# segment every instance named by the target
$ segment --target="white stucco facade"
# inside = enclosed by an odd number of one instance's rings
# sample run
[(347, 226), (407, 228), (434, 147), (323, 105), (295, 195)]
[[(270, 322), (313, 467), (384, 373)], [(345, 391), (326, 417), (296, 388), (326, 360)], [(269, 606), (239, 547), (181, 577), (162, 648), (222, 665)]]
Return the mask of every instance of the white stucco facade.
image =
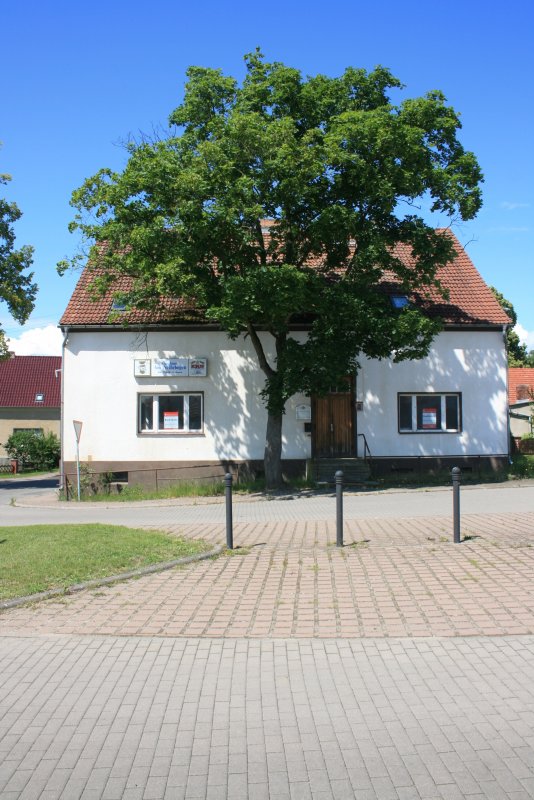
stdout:
[[(79, 458), (85, 462), (206, 462), (262, 460), (264, 452), (267, 414), (259, 392), (265, 383), (250, 342), (242, 337), (232, 342), (224, 333), (213, 331), (159, 331), (140, 334), (133, 331), (69, 330), (64, 355), (63, 457), (67, 463), (75, 460), (75, 439), (72, 420), (83, 422)], [(355, 411), (355, 434), (364, 434), (373, 458), (476, 456), (505, 456), (508, 452), (507, 394), (507, 367), (502, 331), (465, 329), (461, 331), (445, 331), (436, 337), (427, 359), (401, 362), (363, 360), (355, 380), (354, 398), (360, 410)], [(203, 430), (194, 432), (148, 432), (140, 429), (140, 395), (162, 395), (176, 393), (194, 393), (203, 395)], [(461, 421), (457, 431), (400, 432), (398, 393), (457, 394)], [(302, 411), (311, 405), (310, 398), (297, 394), (287, 404), (283, 425), (283, 459), (309, 459), (312, 455), (312, 438), (302, 418)], [(135, 359), (161, 359), (206, 357), (208, 370), (205, 377), (134, 376)], [(301, 407), (301, 418), (297, 420), (297, 407)]]
[[(365, 435), (373, 457), (429, 457), (506, 455), (508, 450), (507, 395), (507, 364), (502, 331), (466, 330), (458, 331), (444, 331), (436, 337), (427, 358), (416, 361), (407, 361), (396, 364), (391, 361), (363, 360), (356, 384), (356, 402), (362, 403), (362, 410), (357, 412), (357, 432)], [(412, 432), (399, 432), (398, 397), (400, 393), (411, 394), (458, 394), (460, 398), (460, 430), (453, 432), (438, 431)]]
[[(85, 461), (145, 462), (156, 461), (180, 462), (263, 459), (267, 414), (260, 395), (265, 378), (258, 368), (251, 343), (241, 337), (234, 342), (221, 332), (151, 332), (142, 335), (132, 331), (70, 331), (64, 354), (64, 461), (75, 460), (75, 439), (72, 420), (80, 420), (83, 424), (80, 446), (80, 460)], [(203, 399), (203, 430), (197, 433), (165, 432), (153, 433), (141, 432), (139, 422), (139, 395), (201, 392)], [(134, 377), (135, 359), (164, 359), (173, 357), (186, 358), (207, 357), (207, 377)], [(309, 399), (297, 394), (288, 403), (283, 425), (283, 459), (309, 458), (311, 451), (311, 437), (304, 429), (304, 423), (296, 419), (296, 406), (309, 404)]]

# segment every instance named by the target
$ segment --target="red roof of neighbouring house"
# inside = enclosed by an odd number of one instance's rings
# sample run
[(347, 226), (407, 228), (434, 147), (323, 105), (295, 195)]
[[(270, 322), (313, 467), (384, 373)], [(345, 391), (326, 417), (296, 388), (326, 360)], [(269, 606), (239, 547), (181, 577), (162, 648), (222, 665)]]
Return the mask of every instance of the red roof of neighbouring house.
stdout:
[[(424, 294), (416, 292), (410, 299), (428, 314), (442, 319), (445, 324), (476, 325), (510, 325), (510, 320), (451, 230), (442, 230), (443, 234), (452, 238), (456, 255), (453, 261), (439, 269), (436, 276), (449, 295), (446, 301), (435, 288), (426, 289)], [(202, 321), (202, 313), (180, 299), (170, 299), (162, 298), (160, 307), (156, 311), (136, 310), (117, 315), (115, 320), (110, 320), (114, 292), (127, 292), (131, 285), (131, 279), (123, 277), (114, 285), (114, 289), (104, 297), (95, 301), (91, 299), (89, 288), (95, 273), (86, 267), (80, 278), (60, 323), (66, 326), (144, 324)], [(393, 253), (408, 266), (415, 264), (411, 249), (408, 245), (398, 245)], [(396, 285), (387, 283), (388, 288), (393, 292)]]
[(61, 357), (51, 356), (15, 356), (0, 362), (0, 407), (48, 407), (59, 408), (61, 395)]
[[(508, 394), (509, 404), (513, 404), (522, 400), (529, 400), (530, 398), (522, 391), (520, 387), (527, 387), (526, 392), (534, 395), (534, 368), (526, 367), (509, 367), (509, 377)], [(518, 395), (518, 388), (519, 390), (519, 398)]]

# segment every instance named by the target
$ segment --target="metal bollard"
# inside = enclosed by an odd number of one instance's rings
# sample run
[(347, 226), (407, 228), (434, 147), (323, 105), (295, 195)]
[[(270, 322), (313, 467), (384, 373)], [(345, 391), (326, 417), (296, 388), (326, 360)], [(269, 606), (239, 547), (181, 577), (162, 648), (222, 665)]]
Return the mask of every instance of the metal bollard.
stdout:
[(233, 531), (232, 508), (232, 477), (231, 473), (226, 473), (225, 478), (226, 515), (226, 543), (227, 549), (233, 549)]
[(453, 539), (454, 543), (460, 543), (461, 540), (460, 535), (460, 487), (461, 471), (459, 467), (454, 467), (452, 470), (453, 496)]
[(336, 494), (336, 547), (343, 547), (343, 472), (338, 470), (335, 474)]

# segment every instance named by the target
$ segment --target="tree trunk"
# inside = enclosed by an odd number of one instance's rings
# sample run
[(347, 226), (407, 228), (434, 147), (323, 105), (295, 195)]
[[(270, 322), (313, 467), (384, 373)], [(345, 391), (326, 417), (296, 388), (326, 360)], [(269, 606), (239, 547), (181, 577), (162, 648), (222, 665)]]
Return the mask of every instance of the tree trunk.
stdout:
[(281, 463), (282, 445), (282, 428), (283, 414), (268, 412), (268, 416), (264, 460), (266, 487), (268, 489), (277, 489), (281, 487), (282, 483), (282, 467)]

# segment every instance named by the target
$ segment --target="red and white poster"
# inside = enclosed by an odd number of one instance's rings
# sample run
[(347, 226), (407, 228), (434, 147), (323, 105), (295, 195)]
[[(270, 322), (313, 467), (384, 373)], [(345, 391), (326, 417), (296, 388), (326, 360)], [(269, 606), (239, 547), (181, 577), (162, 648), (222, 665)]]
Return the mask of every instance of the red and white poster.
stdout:
[(422, 408), (422, 429), (437, 429), (437, 408)]
[(179, 411), (164, 411), (164, 429), (166, 430), (179, 428)]

